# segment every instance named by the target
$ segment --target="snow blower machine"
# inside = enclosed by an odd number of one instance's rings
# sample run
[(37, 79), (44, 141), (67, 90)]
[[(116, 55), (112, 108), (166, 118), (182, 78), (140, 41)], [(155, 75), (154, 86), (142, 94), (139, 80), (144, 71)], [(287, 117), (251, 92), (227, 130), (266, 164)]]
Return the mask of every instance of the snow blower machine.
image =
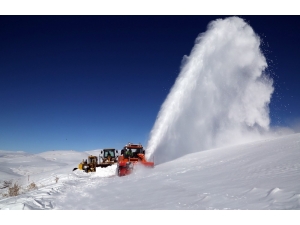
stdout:
[(129, 143), (121, 150), (121, 154), (122, 155), (118, 156), (117, 170), (117, 175), (119, 176), (123, 176), (127, 175), (131, 173), (136, 165), (142, 165), (146, 167), (153, 168), (154, 166), (154, 162), (150, 162), (146, 160), (145, 155), (145, 151), (142, 145), (140, 144), (135, 144)]
[(78, 166), (78, 168), (74, 168), (73, 171), (79, 169), (79, 170), (83, 170), (87, 173), (92, 172), (96, 172), (96, 168), (99, 167), (103, 168), (109, 166), (113, 165), (113, 164), (117, 163), (117, 156), (118, 150), (112, 148), (109, 148), (101, 150), (99, 157), (99, 161), (97, 156), (90, 155), (87, 160), (82, 160), (82, 161)]

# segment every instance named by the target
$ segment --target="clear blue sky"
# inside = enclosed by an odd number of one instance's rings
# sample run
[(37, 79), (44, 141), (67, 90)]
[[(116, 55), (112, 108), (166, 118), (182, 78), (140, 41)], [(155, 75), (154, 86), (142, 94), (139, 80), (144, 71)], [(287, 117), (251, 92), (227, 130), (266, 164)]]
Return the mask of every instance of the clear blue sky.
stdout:
[[(120, 148), (128, 142), (147, 144), (148, 137), (160, 107), (179, 73), (182, 57), (189, 54), (199, 33), (205, 32), (209, 21), (228, 16), (0, 16), (0, 150), (21, 150), (35, 153), (51, 150), (71, 150), (83, 151), (109, 147)], [(275, 90), (270, 106), (271, 126), (289, 126), (299, 119), (300, 106), (299, 93), (300, 75), (300, 16), (250, 16), (236, 15), (245, 19), (264, 41), (263, 50), (268, 61), (270, 74), (275, 82)]]

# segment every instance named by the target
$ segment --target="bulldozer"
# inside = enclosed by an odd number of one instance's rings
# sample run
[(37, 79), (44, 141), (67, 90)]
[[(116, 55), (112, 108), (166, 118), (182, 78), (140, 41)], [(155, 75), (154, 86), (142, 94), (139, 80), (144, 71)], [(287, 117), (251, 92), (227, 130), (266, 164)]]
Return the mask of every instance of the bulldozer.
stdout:
[(74, 168), (73, 171), (78, 169), (81, 170), (85, 171), (87, 173), (92, 172), (96, 172), (96, 168), (99, 167), (103, 168), (109, 166), (113, 165), (113, 164), (117, 163), (117, 156), (118, 150), (113, 148), (109, 148), (101, 150), (98, 161), (98, 157), (93, 155), (88, 156), (88, 159), (84, 160), (83, 159), (81, 163), (79, 163), (78, 168)]
[(118, 176), (122, 176), (129, 175), (133, 170), (136, 164), (137, 165), (142, 165), (146, 167), (153, 168), (154, 166), (154, 161), (152, 162), (146, 160), (145, 155), (145, 150), (141, 144), (137, 144), (127, 143), (129, 144), (125, 145), (121, 151), (121, 155), (119, 157), (118, 155), (117, 170), (116, 172)]

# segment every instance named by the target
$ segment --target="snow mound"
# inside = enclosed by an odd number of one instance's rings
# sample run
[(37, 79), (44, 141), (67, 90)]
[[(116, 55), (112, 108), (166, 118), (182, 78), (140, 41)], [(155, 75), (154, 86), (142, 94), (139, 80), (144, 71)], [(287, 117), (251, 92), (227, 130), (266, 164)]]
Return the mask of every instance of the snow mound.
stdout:
[[(145, 168), (141, 166), (136, 166), (132, 174), (122, 177), (115, 176), (117, 165), (113, 165), (105, 168), (97, 168), (96, 172), (88, 174), (80, 170), (71, 171), (74, 165), (44, 159), (54, 156), (49, 153), (36, 155), (13, 157), (18, 160), (10, 161), (0, 164), (0, 173), (5, 174), (10, 179), (14, 179), (16, 175), (23, 180), (22, 193), (16, 197), (0, 198), (0, 209), (27, 210), (37, 209), (48, 210), (83, 210), (107, 209), (114, 210), (119, 209), (160, 210), (192, 210), (217, 209), (221, 210), (236, 209), (246, 210), (251, 209), (257, 210), (264, 209), (300, 209), (300, 165), (299, 161), (300, 155), (300, 134), (291, 134), (283, 137), (263, 140), (250, 143), (223, 148), (218, 148), (185, 155), (178, 159), (157, 165), (153, 168)], [(31, 173), (29, 183), (26, 176), (20, 172), (26, 169), (34, 170), (25, 163), (24, 158), (33, 163), (35, 168), (42, 168), (46, 166), (54, 170), (42, 171), (36, 174)], [(8, 163), (21, 170), (17, 174), (12, 171), (6, 173)], [(26, 190), (27, 185), (31, 182), (35, 182), (38, 188), (33, 190)], [(78, 160), (78, 155), (87, 153), (68, 153), (68, 157), (73, 157), (74, 162)], [(1, 189), (4, 193), (8, 189)], [(49, 163), (54, 163), (51, 167)]]

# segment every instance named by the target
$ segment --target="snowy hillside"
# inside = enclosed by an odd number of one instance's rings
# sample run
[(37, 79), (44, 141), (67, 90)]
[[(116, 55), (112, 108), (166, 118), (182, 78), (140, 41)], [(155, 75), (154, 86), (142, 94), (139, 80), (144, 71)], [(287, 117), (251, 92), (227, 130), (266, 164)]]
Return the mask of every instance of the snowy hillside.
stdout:
[[(171, 161), (157, 165), (152, 170), (140, 167), (136, 168), (135, 173), (124, 177), (115, 176), (116, 166), (98, 169), (96, 173), (87, 174), (78, 170), (72, 171), (82, 159), (87, 157), (91, 152), (61, 151), (50, 151), (34, 155), (21, 152), (0, 151), (0, 163), (1, 185), (5, 181), (11, 180), (16, 181), (22, 186), (21, 195), (14, 197), (2, 197), (7, 192), (7, 188), (1, 189), (0, 210), (11, 209), (19, 210), (42, 209), (68, 210), (95, 209), (101, 210), (105, 209), (114, 210), (119, 209), (170, 210), (174, 209), (178, 210), (233, 209), (254, 209), (258, 210), (267, 209), (300, 209), (300, 133), (277, 138), (264, 140), (236, 146), (214, 149), (186, 155)], [(33, 181), (38, 188), (30, 191), (26, 190), (28, 186)], [(92, 151), (97, 155), (96, 151)]]

